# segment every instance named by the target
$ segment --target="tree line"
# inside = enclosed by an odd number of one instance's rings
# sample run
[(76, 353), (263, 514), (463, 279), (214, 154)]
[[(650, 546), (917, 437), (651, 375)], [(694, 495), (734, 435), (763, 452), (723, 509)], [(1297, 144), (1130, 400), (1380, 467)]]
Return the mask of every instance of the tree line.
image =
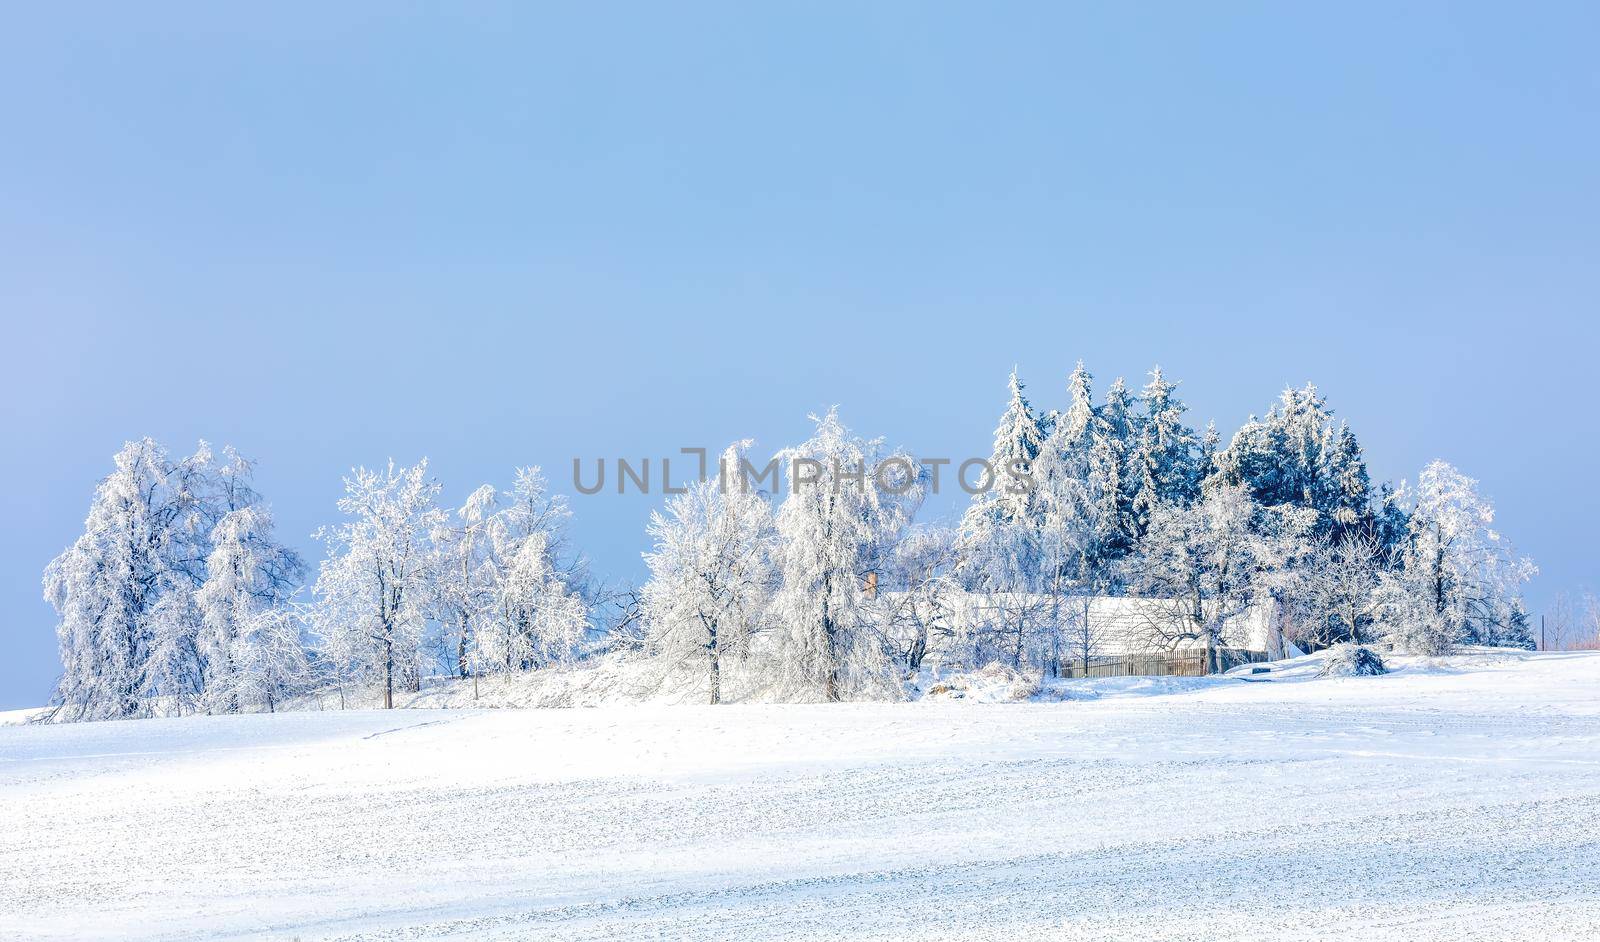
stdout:
[[(1411, 485), (1372, 485), (1359, 441), (1312, 386), (1289, 390), (1222, 445), (1214, 426), (1194, 430), (1175, 386), (1157, 369), (1137, 393), (1116, 379), (1096, 401), (1091, 374), (1080, 364), (1068, 375), (1062, 409), (1036, 410), (1013, 373), (988, 462), (996, 478), (952, 524), (916, 520), (928, 490), (927, 470), (906, 454), (850, 432), (834, 410), (816, 418), (810, 438), (777, 454), (820, 470), (808, 485), (773, 494), (712, 477), (671, 496), (648, 522), (647, 581), (636, 589), (602, 589), (566, 536), (570, 510), (535, 468), (519, 469), (509, 490), (480, 486), (459, 508), (445, 509), (425, 464), (353, 470), (336, 505), (342, 520), (315, 533), (326, 554), (314, 571), (275, 537), (271, 513), (252, 485), (252, 464), (230, 449), (174, 458), (149, 438), (126, 444), (96, 491), (82, 535), (45, 570), (45, 597), (55, 606), (62, 668), (55, 698), (58, 719), (273, 710), (310, 691), (376, 690), (385, 706), (432, 674), (467, 679), (520, 674), (603, 656), (629, 662), (639, 683), (693, 700), (898, 698), (918, 670), (1002, 664), (1047, 675), (1097, 656), (1108, 643), (1091, 612), (1095, 599), (1125, 598), (1140, 612), (1141, 643), (1153, 649), (1224, 649), (1236, 618), (1251, 607), (1269, 605), (1286, 637), (1319, 646), (1343, 641), (1439, 655), (1462, 643), (1532, 646), (1519, 588), (1535, 571), (1493, 527), (1493, 510), (1470, 479), (1442, 461), (1429, 464)], [(730, 445), (723, 466), (746, 461), (752, 442)]]

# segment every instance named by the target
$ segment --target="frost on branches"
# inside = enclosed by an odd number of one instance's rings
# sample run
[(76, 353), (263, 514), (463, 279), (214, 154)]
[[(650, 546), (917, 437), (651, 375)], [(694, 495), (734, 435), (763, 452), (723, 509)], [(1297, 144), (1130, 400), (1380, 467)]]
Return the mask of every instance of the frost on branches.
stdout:
[(881, 621), (874, 616), (872, 584), (890, 551), (909, 526), (923, 498), (924, 476), (913, 458), (902, 453), (884, 454), (881, 441), (857, 438), (842, 425), (835, 409), (820, 417), (810, 440), (779, 453), (795, 470), (793, 483), (777, 512), (779, 587), (772, 606), (779, 642), (773, 666), (774, 684), (790, 697), (808, 691), (824, 701), (899, 694), (897, 669)]
[(1382, 575), (1379, 587), (1381, 634), (1396, 649), (1422, 654), (1444, 654), (1459, 642), (1532, 647), (1532, 640), (1516, 594), (1519, 586), (1538, 571), (1529, 559), (1518, 557), (1493, 526), (1494, 507), (1477, 492), (1476, 482), (1445, 462), (1435, 461), (1422, 471), (1413, 493), (1402, 495), (1408, 521), (1396, 566)]
[[(303, 602), (305, 566), (275, 535), (271, 512), (252, 487), (252, 464), (228, 449), (175, 459), (149, 438), (126, 444), (95, 491), (82, 533), (44, 572), (45, 597), (55, 606), (62, 667), (54, 718), (69, 720), (284, 709), (351, 693), (389, 705), (425, 684), (518, 676), (610, 655), (641, 660), (648, 693), (691, 702), (900, 698), (921, 672), (996, 667), (1017, 674), (1086, 673), (1100, 659), (1128, 652), (1203, 651), (1217, 670), (1244, 615), (1302, 646), (1373, 645), (1405, 653), (1442, 654), (1461, 644), (1532, 646), (1520, 588), (1537, 570), (1493, 528), (1494, 510), (1472, 480), (1442, 461), (1428, 465), (1412, 487), (1371, 482), (1360, 442), (1313, 385), (1285, 390), (1260, 418), (1250, 417), (1224, 445), (1213, 424), (1197, 433), (1174, 383), (1157, 367), (1137, 394), (1116, 378), (1097, 402), (1094, 375), (1080, 362), (1064, 378), (1059, 407), (1039, 411), (1013, 370), (992, 439), (989, 479), (952, 525), (916, 521), (929, 481), (924, 464), (846, 429), (836, 410), (816, 418), (808, 440), (776, 452), (790, 485), (776, 495), (752, 491), (748, 440), (727, 449), (718, 476), (671, 494), (646, 527), (648, 580), (639, 590), (598, 591), (566, 533), (571, 511), (533, 466), (519, 470), (509, 491), (485, 484), (448, 510), (424, 463), (352, 471), (336, 504), (343, 520), (318, 532), (327, 553)], [(621, 599), (621, 617), (602, 625), (603, 602)]]
[(426, 460), (410, 468), (396, 468), (392, 460), (383, 472), (358, 467), (345, 481), (345, 496), (338, 501), (338, 509), (350, 518), (347, 522), (323, 528), (316, 535), (329, 549), (314, 586), (317, 599), (314, 616), (317, 631), (333, 664), (342, 673), (381, 683), (384, 708), (392, 708), (396, 681), (415, 691), (420, 681), (426, 611), (435, 575), (426, 538), (443, 520), (443, 513), (435, 506), (439, 485), (426, 477)]
[(580, 655), (590, 629), (589, 606), (584, 594), (584, 567), (581, 558), (568, 557), (565, 529), (570, 513), (563, 498), (550, 494), (539, 467), (519, 468), (512, 491), (502, 494), (490, 485), (480, 486), (454, 515), (434, 528), (434, 611), (451, 654), (453, 672), (461, 678), (506, 674), (571, 662)]
[[(264, 629), (257, 618), (285, 602), (302, 568), (297, 555), (274, 542), (270, 515), (250, 486), (250, 464), (228, 449), (220, 466), (203, 441), (194, 455), (175, 461), (152, 439), (129, 442), (114, 458), (114, 471), (98, 485), (82, 535), (45, 570), (45, 594), (59, 615), (57, 631), (63, 669), (56, 693), (59, 719), (103, 719), (238, 708), (242, 663), (258, 664), (267, 655), (253, 649)], [(258, 687), (246, 694), (254, 704), (263, 698)]]
[[(669, 498), (664, 512), (652, 513), (648, 531), (655, 547), (644, 556), (651, 575), (642, 592), (642, 610), (649, 652), (657, 659), (663, 676), (696, 690), (712, 705), (722, 701), (724, 661), (734, 659), (743, 666), (752, 663), (754, 648), (776, 582), (777, 532), (766, 496), (752, 491), (745, 481), (727, 481), (720, 476), (690, 485), (686, 492)], [(729, 447), (722, 456), (720, 468), (738, 468), (752, 443), (744, 440)]]

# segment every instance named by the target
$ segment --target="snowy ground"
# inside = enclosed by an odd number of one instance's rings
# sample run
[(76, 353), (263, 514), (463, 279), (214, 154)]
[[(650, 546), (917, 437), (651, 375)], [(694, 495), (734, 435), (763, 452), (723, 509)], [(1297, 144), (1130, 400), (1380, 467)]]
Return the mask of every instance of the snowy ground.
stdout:
[(1061, 702), (985, 703), (974, 700), (824, 706), (612, 707), (573, 710), (340, 712), (0, 728), (0, 938), (681, 939), (1212, 939), (1231, 938), (1600, 939), (1600, 655), (1477, 654), (1380, 677), (1313, 680), (1308, 666), (1253, 683), (1233, 679), (1078, 682)]

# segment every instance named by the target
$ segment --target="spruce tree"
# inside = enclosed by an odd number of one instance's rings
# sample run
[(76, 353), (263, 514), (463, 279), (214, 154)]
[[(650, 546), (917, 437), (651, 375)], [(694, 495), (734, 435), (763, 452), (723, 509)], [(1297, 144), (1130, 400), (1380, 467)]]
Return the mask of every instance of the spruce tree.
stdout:
[(1199, 480), (1198, 448), (1194, 431), (1182, 421), (1187, 406), (1174, 395), (1177, 384), (1168, 382), (1157, 366), (1141, 397), (1144, 413), (1130, 463), (1133, 490), (1132, 509), (1135, 532), (1142, 535), (1155, 509), (1164, 504), (1182, 507), (1192, 502), (1198, 493)]
[(1014, 368), (1009, 379), (1010, 398), (996, 429), (990, 465), (993, 480), (991, 490), (1000, 502), (1000, 510), (1009, 520), (1028, 516), (1031, 511), (1031, 493), (1018, 492), (1011, 486), (1018, 475), (1032, 476), (1044, 444), (1044, 435), (1038, 418), (1023, 391), (1024, 387)]

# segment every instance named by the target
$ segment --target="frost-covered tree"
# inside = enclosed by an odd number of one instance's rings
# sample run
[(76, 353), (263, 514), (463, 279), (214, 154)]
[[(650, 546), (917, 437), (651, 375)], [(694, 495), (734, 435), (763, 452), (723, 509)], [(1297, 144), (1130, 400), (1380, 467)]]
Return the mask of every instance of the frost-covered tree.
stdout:
[(855, 437), (842, 425), (834, 409), (818, 419), (811, 439), (779, 454), (791, 469), (788, 493), (778, 511), (776, 523), (781, 542), (779, 561), (782, 587), (774, 599), (773, 613), (785, 633), (777, 666), (780, 684), (794, 692), (809, 688), (828, 701), (891, 689), (895, 676), (893, 652), (871, 612), (865, 589), (868, 575), (881, 569), (882, 559), (909, 524), (923, 497), (923, 478), (913, 458), (900, 452), (884, 456), (881, 443)]
[(1198, 493), (1199, 475), (1196, 435), (1183, 419), (1188, 407), (1174, 395), (1178, 384), (1167, 381), (1160, 368), (1156, 366), (1140, 398), (1143, 410), (1137, 436), (1131, 445), (1128, 476), (1132, 494), (1130, 506), (1136, 536), (1144, 533), (1157, 509), (1165, 505), (1182, 506), (1193, 500)]
[(968, 591), (986, 598), (981, 610), (969, 608), (966, 616), (976, 620), (966, 625), (977, 660), (995, 656), (1016, 664), (1041, 645), (1040, 633), (1047, 628), (1047, 606), (1039, 593), (1060, 573), (1061, 557), (1047, 555), (1044, 519), (1012, 518), (1002, 512), (1000, 503), (980, 495), (964, 514), (960, 534), (959, 579)]
[(193, 706), (202, 691), (201, 657), (196, 643), (199, 621), (193, 599), (194, 589), (203, 582), (212, 512), (205, 503), (211, 454), (204, 442), (194, 456), (174, 462), (160, 445), (148, 438), (127, 443), (114, 458), (115, 469), (98, 485), (81, 536), (45, 569), (44, 594), (58, 612), (57, 635), (63, 671), (55, 694), (63, 719), (103, 719), (146, 715)]
[(1141, 525), (1135, 502), (1147, 512), (1165, 500), (1188, 501), (1198, 475), (1194, 463), (1192, 433), (1181, 422), (1183, 407), (1172, 394), (1172, 386), (1157, 374), (1145, 410), (1154, 409), (1154, 421), (1138, 413), (1121, 379), (1110, 384), (1103, 406), (1094, 405), (1091, 374), (1080, 361), (1068, 377), (1068, 408), (1056, 415), (1041, 446), (1026, 516), (1005, 512), (996, 497), (980, 494), (968, 509), (961, 529), (962, 582), (986, 597), (984, 630), (978, 632), (980, 656), (996, 656), (1021, 668), (1026, 661), (1050, 670), (1061, 661), (1068, 642), (1064, 633), (1076, 623), (1073, 657), (1081, 661), (1097, 642), (1086, 615), (1093, 596), (1121, 592), (1121, 560), (1134, 548)]
[[(1031, 596), (1043, 581), (1043, 520), (1050, 502), (1046, 492), (1052, 482), (1071, 480), (1061, 443), (1067, 424), (1088, 420), (1073, 410), (1056, 419), (1048, 436), (1023, 394), (1014, 370), (1011, 379), (1011, 399), (997, 426), (990, 465), (992, 473), (988, 490), (976, 495), (963, 516), (958, 539), (961, 559), (960, 578), (972, 589), (986, 593), (993, 601), (979, 635), (997, 635), (1011, 639), (1012, 658), (1017, 657), (1040, 622)], [(1072, 381), (1086, 386), (1089, 377), (1080, 364)], [(1011, 599), (1024, 604), (1006, 604)]]
[[(285, 691), (263, 691), (260, 680), (247, 678), (242, 640), (254, 624), (277, 620), (277, 610), (286, 608), (305, 571), (298, 554), (276, 541), (271, 513), (253, 486), (254, 464), (230, 447), (224, 447), (224, 460), (214, 469), (204, 504), (211, 508), (205, 519), (216, 518), (207, 537), (210, 549), (205, 561), (205, 578), (193, 597), (199, 623), (196, 640), (203, 682), (200, 706), (209, 712), (233, 712), (245, 707), (259, 707), (281, 698)], [(240, 696), (247, 683), (252, 695)], [(293, 634), (298, 645), (298, 623)]]
[(1497, 631), (1492, 643), (1502, 646), (1533, 650), (1537, 648), (1537, 643), (1533, 635), (1531, 621), (1524, 599), (1519, 595), (1511, 598), (1509, 614), (1505, 625)]
[(495, 587), (502, 569), (490, 534), (499, 494), (492, 485), (485, 484), (474, 491), (454, 514), (454, 519), (443, 518), (432, 534), (433, 597), (430, 607), (434, 618), (442, 628), (452, 649), (453, 671), (460, 677), (472, 676), (474, 662), (480, 659), (482, 636), (496, 613)]
[(328, 547), (315, 584), (316, 603), (314, 618), (317, 631), (342, 670), (382, 682), (385, 708), (392, 708), (395, 680), (416, 682), (420, 679), (421, 646), (434, 573), (427, 536), (443, 521), (443, 514), (435, 505), (439, 485), (428, 478), (426, 459), (412, 468), (397, 468), (392, 460), (383, 472), (358, 467), (344, 481), (345, 493), (336, 506), (351, 519), (338, 525), (321, 528), (315, 536)]
[[(1108, 467), (1094, 461), (1094, 449), (1104, 445), (1097, 416), (1090, 427), (1091, 454), (1079, 466), (1082, 477), (1052, 477), (1046, 484), (1044, 512), (1038, 526), (1039, 554), (1035, 577), (1026, 583), (1026, 595), (1007, 606), (1016, 616), (1016, 634), (1007, 653), (1012, 664), (1019, 669), (1028, 661), (1053, 674), (1068, 654), (1081, 660), (1093, 639), (1087, 625), (1076, 619), (1086, 610), (1088, 598), (1111, 591), (1116, 579), (1112, 568), (1122, 553), (1106, 544), (1107, 534), (1118, 532), (1117, 501), (1106, 496), (1115, 486), (1115, 478), (1107, 479)], [(1023, 637), (1023, 628), (1031, 629), (1031, 637)]]
[(1407, 507), (1407, 526), (1397, 568), (1384, 574), (1380, 588), (1383, 635), (1394, 649), (1419, 654), (1445, 654), (1460, 643), (1524, 645), (1528, 639), (1525, 616), (1519, 624), (1515, 616), (1520, 585), (1538, 571), (1527, 558), (1517, 557), (1507, 541), (1493, 527), (1494, 509), (1477, 491), (1477, 482), (1443, 461), (1434, 461), (1421, 472), (1414, 491), (1399, 501)]
[(1033, 480), (1034, 469), (1045, 441), (1040, 419), (1023, 393), (1024, 387), (1013, 369), (1009, 379), (1010, 399), (997, 427), (990, 462), (991, 473), (994, 477), (991, 493), (999, 511), (1005, 518), (1015, 520), (1034, 515), (1033, 488), (1020, 483)]
[(1565, 591), (1558, 591), (1552, 600), (1547, 619), (1541, 632), (1541, 645), (1543, 650), (1558, 651), (1567, 650), (1569, 643), (1575, 640), (1575, 634), (1578, 623), (1578, 611), (1570, 594)]
[(1063, 455), (1069, 463), (1085, 460), (1092, 442), (1093, 424), (1096, 417), (1092, 389), (1093, 377), (1080, 359), (1076, 364), (1068, 379), (1069, 404), (1054, 429), (1056, 434), (1055, 449)]
[(1313, 384), (1300, 389), (1286, 388), (1263, 420), (1252, 417), (1235, 435), (1228, 448), (1215, 456), (1216, 480), (1224, 484), (1246, 486), (1254, 500), (1266, 507), (1297, 506), (1317, 511), (1319, 533), (1331, 533), (1338, 539), (1372, 532), (1370, 483), (1360, 444), (1346, 424), (1334, 425), (1331, 412)]
[(1383, 571), (1381, 546), (1373, 535), (1358, 535), (1341, 540), (1325, 534), (1311, 547), (1308, 562), (1300, 571), (1292, 604), (1296, 611), (1297, 636), (1325, 647), (1340, 643), (1366, 644), (1372, 640), (1372, 626), (1380, 604), (1378, 588)]
[[(283, 641), (278, 635), (281, 619), (304, 569), (297, 554), (276, 542), (270, 512), (237, 487), (230, 487), (230, 500), (238, 505), (224, 514), (211, 531), (206, 581), (194, 595), (199, 617), (198, 646), (204, 673), (203, 708), (212, 713), (234, 712), (246, 706), (267, 706), (282, 698), (287, 691), (269, 689), (262, 678), (249, 676), (253, 666), (264, 663), (262, 652), (244, 650), (249, 645), (261, 642), (263, 630), (273, 634), (269, 644), (275, 649)], [(296, 646), (300, 638), (297, 624), (293, 633)]]
[(571, 514), (563, 497), (551, 494), (539, 467), (519, 468), (506, 507), (492, 518), (489, 529), (496, 576), (493, 591), (496, 614), (493, 630), (482, 633), (477, 648), (481, 670), (488, 673), (529, 670), (571, 661), (579, 654), (590, 627), (589, 612), (583, 590), (586, 567), (581, 557), (567, 557), (565, 527)]
[[(1108, 387), (1104, 403), (1099, 411), (1086, 468), (1090, 514), (1094, 531), (1094, 565), (1102, 571), (1131, 551), (1137, 536), (1133, 503), (1136, 481), (1143, 481), (1128, 472), (1133, 458), (1133, 444), (1139, 435), (1140, 421), (1134, 410), (1123, 380), (1119, 377)], [(1099, 581), (1109, 590), (1111, 580), (1108, 572), (1101, 572)]]
[(150, 633), (140, 695), (142, 701), (151, 705), (151, 711), (184, 714), (201, 708), (206, 691), (203, 659), (198, 647), (201, 619), (192, 586), (179, 584), (164, 592), (150, 609), (148, 625)]
[[(642, 592), (642, 610), (650, 653), (661, 660), (668, 676), (679, 674), (683, 668), (704, 678), (704, 695), (711, 704), (723, 702), (723, 657), (746, 652), (770, 600), (775, 584), (776, 533), (772, 512), (764, 496), (751, 490), (741, 476), (729, 474), (705, 479), (668, 499), (665, 511), (652, 513), (648, 529), (654, 548), (644, 556), (651, 575)], [(730, 446), (722, 456), (720, 468), (739, 469), (752, 442), (743, 441)]]
[(1042, 444), (1034, 475), (1032, 500), (1035, 526), (1041, 524), (1046, 514), (1059, 518), (1082, 516), (1088, 497), (1082, 485), (1098, 419), (1092, 397), (1093, 376), (1079, 360), (1068, 378), (1068, 404), (1065, 410), (1055, 413)]
[(957, 530), (939, 526), (915, 526), (896, 542), (892, 555), (887, 559), (882, 591), (874, 601), (891, 643), (909, 674), (916, 675), (935, 646), (943, 654), (958, 659), (972, 655), (974, 642), (969, 625), (961, 616), (958, 604), (963, 590), (959, 577), (961, 545)]
[(1581, 610), (1577, 630), (1578, 640), (1576, 644), (1582, 647), (1600, 648), (1600, 597), (1590, 591), (1584, 591), (1582, 595)]
[(304, 632), (305, 615), (296, 604), (287, 602), (252, 612), (239, 626), (239, 634), (232, 645), (234, 673), (231, 688), (233, 699), (240, 709), (274, 712), (283, 701), (309, 687), (315, 676)]
[(1372, 490), (1363, 450), (1347, 423), (1341, 422), (1328, 457), (1329, 497), (1329, 508), (1327, 512), (1332, 522), (1332, 530), (1336, 539), (1361, 539), (1371, 535), (1373, 529), (1371, 515)]
[(1301, 521), (1279, 519), (1252, 501), (1243, 487), (1217, 487), (1193, 505), (1159, 504), (1150, 519), (1140, 556), (1132, 561), (1133, 588), (1150, 603), (1140, 606), (1145, 635), (1152, 646), (1169, 648), (1197, 642), (1207, 654), (1211, 672), (1221, 667), (1218, 650), (1242, 639), (1228, 637), (1228, 624), (1268, 591), (1271, 577), (1283, 569)]

